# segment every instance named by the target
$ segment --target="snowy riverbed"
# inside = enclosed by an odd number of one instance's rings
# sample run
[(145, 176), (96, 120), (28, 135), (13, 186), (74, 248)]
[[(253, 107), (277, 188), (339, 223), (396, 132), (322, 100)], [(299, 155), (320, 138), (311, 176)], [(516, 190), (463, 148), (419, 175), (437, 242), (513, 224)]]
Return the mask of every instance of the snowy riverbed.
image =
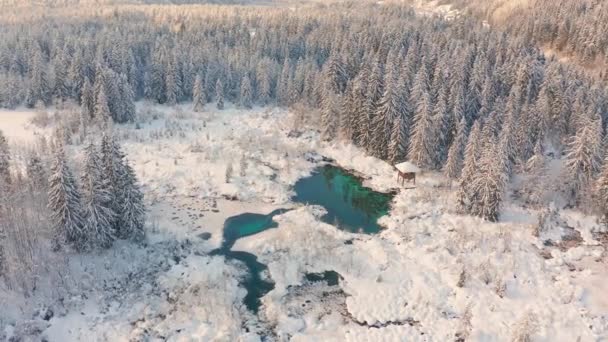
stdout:
[[(391, 166), (347, 144), (322, 142), (316, 132), (303, 130), (298, 138), (288, 136), (293, 128), (285, 110), (258, 108), (248, 111), (232, 109), (191, 113), (186, 105), (179, 109), (138, 105), (144, 124), (115, 127), (142, 183), (149, 203), (149, 244), (143, 248), (121, 243), (100, 255), (70, 256), (70, 279), (80, 283), (61, 304), (40, 295), (24, 299), (0, 287), (0, 306), (10, 308), (1, 313), (0, 326), (5, 336), (20, 335), (44, 336), (50, 341), (104, 340), (113, 341), (146, 340), (255, 341), (264, 336), (280, 340), (307, 341), (448, 341), (463, 337), (476, 341), (510, 341), (518, 334), (528, 334), (536, 341), (599, 341), (608, 338), (607, 269), (604, 247), (593, 239), (594, 221), (575, 212), (561, 212), (567, 222), (584, 237), (580, 245), (565, 251), (543, 245), (543, 240), (532, 235), (537, 213), (506, 202), (504, 222), (493, 224), (454, 213), (452, 192), (439, 175), (427, 173), (420, 176), (417, 189), (403, 190), (394, 198), (390, 215), (379, 220), (387, 228), (376, 235), (353, 234), (319, 221), (323, 208), (291, 204), (291, 185), (314, 170), (318, 156), (327, 156), (346, 169), (352, 169), (365, 178), (364, 185), (383, 192), (399, 187)], [(231, 250), (251, 252), (267, 266), (276, 288), (263, 297), (259, 316), (255, 316), (241, 304), (246, 292), (238, 284), (245, 271), (240, 265), (207, 253), (220, 246), (224, 219), (246, 212), (265, 213), (288, 206), (297, 208), (275, 218), (279, 227), (238, 240)], [(338, 286), (311, 285), (304, 280), (306, 273), (334, 270), (343, 278)], [(54, 308), (54, 315), (47, 320), (32, 313), (41, 306)]]

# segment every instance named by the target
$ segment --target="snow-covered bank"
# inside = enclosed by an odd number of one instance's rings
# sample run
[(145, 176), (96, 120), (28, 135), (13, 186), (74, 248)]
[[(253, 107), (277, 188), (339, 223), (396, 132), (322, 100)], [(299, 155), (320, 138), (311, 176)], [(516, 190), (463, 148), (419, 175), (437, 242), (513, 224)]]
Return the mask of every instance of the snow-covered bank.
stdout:
[[(468, 340), (501, 341), (527, 335), (534, 341), (600, 341), (608, 337), (608, 311), (603, 282), (607, 277), (605, 250), (592, 236), (597, 227), (592, 219), (573, 212), (562, 212), (564, 220), (584, 237), (578, 246), (564, 250), (543, 244), (549, 237), (558, 244), (565, 227), (542, 233), (538, 239), (533, 234), (537, 213), (508, 202), (505, 207), (514, 218), (496, 225), (454, 213), (452, 192), (438, 174), (423, 173), (416, 189), (403, 190), (394, 198), (391, 214), (380, 221), (387, 228), (376, 235), (351, 234), (319, 221), (324, 208), (290, 204), (291, 186), (318, 166), (313, 156), (322, 155), (335, 159), (338, 164), (365, 177), (365, 185), (384, 192), (398, 187), (394, 171), (389, 164), (368, 156), (352, 145), (322, 142), (314, 130), (290, 135), (292, 128), (286, 110), (258, 108), (248, 111), (233, 109), (192, 113), (185, 104), (179, 109), (139, 106), (143, 124), (115, 127), (143, 184), (149, 204), (149, 246), (138, 247), (119, 245), (100, 255), (70, 256), (70, 277), (87, 285), (74, 288), (61, 304), (41, 298), (18, 298), (6, 289), (0, 289), (0, 306), (12, 306), (11, 315), (0, 313), (0, 324), (5, 337), (16, 335), (44, 337), (51, 341), (101, 340), (116, 341), (141, 340), (257, 340), (263, 336), (280, 340), (309, 341), (451, 341), (460, 337)], [(280, 227), (238, 240), (232, 249), (254, 253), (268, 268), (276, 288), (264, 297), (259, 319), (255, 317), (241, 304), (245, 293), (238, 280), (244, 273), (242, 266), (207, 254), (221, 244), (224, 219), (244, 212), (263, 213), (288, 206), (297, 208), (275, 218)], [(337, 287), (305, 282), (305, 273), (334, 270), (343, 278)], [(32, 313), (39, 301), (55, 311), (48, 321), (39, 315), (32, 320)], [(28, 326), (38, 333), (22, 333)]]

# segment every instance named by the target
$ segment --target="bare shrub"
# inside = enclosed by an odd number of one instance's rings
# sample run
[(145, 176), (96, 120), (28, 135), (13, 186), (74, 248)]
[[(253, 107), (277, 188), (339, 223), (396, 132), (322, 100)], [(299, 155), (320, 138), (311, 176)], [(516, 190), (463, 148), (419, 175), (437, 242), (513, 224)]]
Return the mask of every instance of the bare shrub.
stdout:
[(538, 319), (535, 313), (529, 311), (514, 325), (513, 329), (513, 333), (512, 342), (532, 342), (532, 336), (537, 332), (538, 328)]

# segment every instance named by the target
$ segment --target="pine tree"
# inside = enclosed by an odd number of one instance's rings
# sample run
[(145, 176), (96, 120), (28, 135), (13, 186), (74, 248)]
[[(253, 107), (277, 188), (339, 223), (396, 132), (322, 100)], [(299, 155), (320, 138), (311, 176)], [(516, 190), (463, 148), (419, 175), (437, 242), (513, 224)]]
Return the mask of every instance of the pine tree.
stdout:
[(276, 94), (279, 104), (283, 105), (287, 105), (289, 100), (289, 95), (288, 91), (292, 76), (291, 75), (291, 68), (290, 59), (286, 56), (283, 66), (279, 79), (276, 85)]
[(526, 171), (530, 173), (536, 173), (544, 168), (545, 162), (545, 157), (543, 151), (542, 145), (539, 139), (536, 143), (534, 150), (534, 155), (527, 161), (526, 166)]
[(166, 102), (170, 105), (174, 105), (178, 103), (181, 99), (182, 91), (181, 86), (181, 81), (175, 56), (172, 57), (165, 70), (165, 80)]
[(324, 94), (323, 97), (321, 115), (321, 121), (322, 137), (327, 140), (335, 138), (339, 125), (340, 112), (341, 108), (341, 100), (340, 95), (333, 92), (327, 89)]
[(565, 167), (567, 171), (567, 175), (572, 187), (572, 194), (579, 205), (591, 181), (600, 168), (601, 164), (602, 134), (602, 122), (600, 117), (595, 113), (590, 114), (581, 114), (580, 124), (576, 134), (571, 140), (568, 146), (568, 151), (566, 157)]
[(608, 158), (606, 158), (604, 162), (604, 166), (599, 177), (596, 182), (594, 190), (595, 204), (596, 208), (598, 209), (604, 223), (604, 224), (608, 223)]
[(464, 154), (464, 161), (459, 183), (459, 190), (457, 196), (459, 209), (467, 213), (471, 211), (472, 201), (475, 196), (474, 189), (472, 186), (478, 167), (478, 162), (481, 152), (481, 126), (478, 119), (476, 120), (471, 129), (466, 146)]
[(116, 221), (116, 214), (112, 207), (112, 195), (110, 191), (115, 191), (118, 189), (110, 187), (110, 179), (107, 174), (102, 174), (101, 161), (97, 150), (94, 144), (90, 142), (85, 151), (85, 158), (83, 171), (81, 181), (82, 185), (85, 225), (85, 231), (88, 237), (89, 246), (95, 248), (109, 248), (115, 239), (114, 232), (114, 224)]
[[(393, 134), (395, 122), (399, 119), (400, 123), (396, 133), (403, 138), (407, 135), (407, 128), (409, 127), (408, 118), (409, 111), (407, 107), (407, 103), (404, 97), (405, 92), (401, 87), (396, 71), (396, 61), (390, 61), (387, 67), (387, 71), (384, 83), (385, 85), (384, 93), (380, 101), (372, 123), (372, 151), (375, 156), (381, 159), (387, 159), (389, 150), (389, 140)], [(395, 142), (396, 146), (403, 146), (405, 141), (400, 139), (399, 141)], [(389, 60), (394, 60), (394, 57)]]
[(115, 122), (120, 123), (132, 122), (135, 118), (136, 113), (134, 99), (134, 93), (126, 75), (124, 74), (116, 75), (118, 74), (112, 74), (119, 79), (115, 82), (115, 87), (117, 87), (116, 96), (112, 98), (113, 100), (113, 106), (108, 103), (111, 114), (111, 117)]
[(350, 120), (349, 124), (352, 134), (351, 138), (354, 143), (359, 146), (362, 146), (362, 137), (366, 129), (369, 129), (369, 124), (366, 123), (367, 115), (364, 110), (366, 98), (368, 80), (370, 71), (366, 64), (364, 64), (354, 81), (349, 99), (350, 100), (345, 102), (348, 104), (348, 110), (350, 113)]
[[(94, 118), (95, 110), (96, 97), (91, 84), (87, 76), (84, 82), (81, 93), (81, 106), (82, 110), (90, 119)], [(109, 107), (108, 110), (109, 112)]]
[(11, 157), (8, 142), (1, 129), (0, 131), (0, 177), (4, 183), (9, 184), (11, 183), (10, 168), (10, 163)]
[(200, 74), (197, 74), (196, 78), (195, 79), (193, 90), (193, 108), (195, 112), (199, 112), (202, 111), (204, 106), (206, 102), (206, 95), (205, 95), (203, 86), (202, 82), (202, 78)]
[[(105, 178), (107, 178), (107, 183), (103, 184), (106, 186), (111, 197), (110, 201), (111, 205), (110, 206), (114, 213), (120, 213), (121, 209), (120, 190), (119, 179), (124, 171), (123, 162), (125, 156), (118, 143), (113, 136), (108, 135), (104, 133), (101, 140), (100, 153), (101, 157), (100, 160), (102, 173)], [(121, 236), (120, 228), (118, 224), (119, 218), (115, 217), (112, 224), (115, 232), (113, 236)]]
[(252, 108), (252, 87), (250, 79), (246, 74), (241, 81), (240, 94), (240, 105), (245, 108), (250, 109)]
[(467, 131), (466, 122), (465, 118), (462, 118), (458, 126), (457, 133), (449, 149), (448, 154), (447, 160), (444, 166), (443, 170), (446, 177), (451, 181), (459, 178), (462, 170), (463, 164), (463, 157), (467, 136)]
[(264, 59), (260, 64), (257, 71), (257, 89), (258, 99), (261, 105), (265, 105), (269, 103), (272, 96), (272, 77), (270, 73), (271, 72), (270, 68), (271, 68), (269, 60)]
[(216, 105), (217, 109), (222, 110), (224, 109), (224, 92), (223, 85), (220, 78), (218, 78), (216, 84), (215, 89), (216, 87)]
[(432, 129), (436, 138), (436, 147), (433, 151), (433, 159), (435, 168), (440, 169), (447, 158), (448, 152), (453, 139), (453, 133), (456, 129), (456, 124), (453, 120), (453, 117), (449, 109), (447, 86), (442, 85), (438, 98), (436, 107), (434, 106), (432, 118), (433, 123), (433, 127)]
[(82, 207), (81, 196), (77, 187), (75, 179), (67, 164), (62, 144), (56, 147), (55, 157), (51, 166), (51, 173), (49, 179), (49, 208), (56, 233), (55, 242), (55, 248), (59, 248), (61, 241), (66, 241), (72, 245), (75, 249), (81, 251), (85, 249), (87, 245), (87, 235), (84, 229), (84, 220), (82, 212)]
[(71, 90), (68, 83), (68, 67), (64, 51), (60, 51), (53, 62), (54, 69), (55, 75), (54, 80), (55, 82), (53, 90), (53, 95), (62, 102), (66, 101), (71, 95)]
[(34, 44), (34, 51), (32, 55), (29, 85), (26, 100), (28, 107), (34, 107), (39, 101), (47, 105), (51, 103), (51, 88), (43, 53), (38, 44)]
[(137, 183), (137, 179), (133, 170), (125, 159), (122, 164), (124, 171), (120, 173), (118, 181), (120, 192), (120, 198), (119, 227), (120, 238), (129, 239), (136, 241), (142, 241), (145, 236), (144, 228), (145, 220), (145, 206), (143, 201), (144, 197)]
[(501, 145), (497, 143), (497, 137), (490, 137), (487, 144), (483, 148), (483, 152), (478, 163), (478, 169), (473, 178), (472, 186), (472, 192), (476, 196), (470, 197), (471, 205), (469, 213), (493, 222), (498, 221), (499, 214), (499, 210), (508, 177), (505, 169), (500, 161), (505, 159), (506, 157), (502, 150)]
[(374, 151), (373, 144), (373, 123), (377, 121), (374, 118), (380, 102), (384, 93), (384, 73), (383, 66), (380, 60), (380, 56), (377, 55), (372, 65), (371, 73), (368, 82), (366, 100), (363, 109), (364, 114), (362, 130), (361, 146), (365, 148), (370, 153)]
[(29, 158), (26, 166), (26, 170), (27, 176), (32, 187), (38, 191), (48, 191), (48, 177), (47, 172), (40, 158), (37, 154), (33, 153)]
[(394, 121), (390, 138), (388, 154), (388, 157), (391, 164), (394, 165), (404, 160), (407, 152), (407, 129), (408, 131), (406, 113), (404, 112)]
[(432, 112), (430, 95), (428, 92), (422, 94), (422, 98), (419, 100), (413, 122), (410, 144), (408, 152), (408, 159), (420, 167), (425, 168), (430, 168), (434, 167), (434, 149), (436, 146), (436, 137), (433, 128)]
[(100, 86), (98, 91), (96, 94), (94, 112), (94, 119), (98, 123), (103, 127), (107, 127), (107, 126), (110, 121), (112, 117), (109, 107), (107, 98), (104, 87)]

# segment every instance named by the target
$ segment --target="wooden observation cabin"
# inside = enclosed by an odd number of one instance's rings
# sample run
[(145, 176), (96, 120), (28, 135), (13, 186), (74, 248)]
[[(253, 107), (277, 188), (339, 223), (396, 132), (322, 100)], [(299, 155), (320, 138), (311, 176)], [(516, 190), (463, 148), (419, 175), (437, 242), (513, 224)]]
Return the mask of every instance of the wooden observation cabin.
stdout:
[(417, 166), (410, 162), (404, 162), (393, 166), (397, 171), (397, 179), (403, 187), (406, 181), (413, 183), (414, 187), (416, 184), (416, 174), (420, 172), (420, 170)]

